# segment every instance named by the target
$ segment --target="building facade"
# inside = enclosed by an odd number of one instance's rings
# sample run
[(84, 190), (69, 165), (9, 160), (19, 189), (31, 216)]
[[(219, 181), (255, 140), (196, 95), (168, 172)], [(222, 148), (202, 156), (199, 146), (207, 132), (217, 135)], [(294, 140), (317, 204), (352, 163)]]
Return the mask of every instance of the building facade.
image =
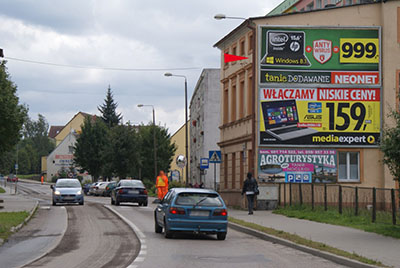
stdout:
[[(188, 162), (186, 166), (187, 167), (182, 168), (178, 167), (176, 161), (179, 156), (185, 156), (185, 125), (184, 125), (176, 131), (171, 137), (171, 143), (175, 145), (177, 149), (173, 157), (173, 161), (171, 163), (170, 170), (168, 173), (169, 178), (175, 181), (179, 181), (185, 184), (187, 180), (186, 176), (186, 172), (185, 168), (189, 168), (188, 173), (189, 175), (190, 173), (190, 166)], [(190, 159), (190, 142), (188, 142), (188, 150), (189, 154), (188, 158)], [(190, 121), (188, 121), (187, 124), (188, 128), (188, 132), (189, 132), (190, 128), (189, 127)], [(188, 135), (190, 138), (190, 133), (188, 133)]]
[[(400, 65), (400, 4), (397, 0), (377, 3), (363, 4), (281, 15), (252, 18), (245, 21), (216, 44), (221, 51), (221, 138), (219, 144), (221, 148), (223, 160), (221, 167), (221, 193), (229, 205), (243, 205), (244, 201), (239, 197), (245, 172), (253, 172), (261, 185), (272, 181), (289, 182), (313, 182), (383, 188), (399, 188), (387, 168), (382, 163), (382, 153), (378, 147), (382, 126), (389, 126), (394, 123), (388, 117), (391, 110), (398, 108), (398, 97)], [(224, 64), (223, 53), (247, 56), (248, 60)], [(296, 123), (295, 127), (304, 129), (302, 134), (284, 134), (290, 122)], [(397, 17), (397, 23), (392, 19)]]
[(219, 183), (219, 164), (209, 164), (209, 167), (202, 169), (201, 160), (209, 159), (209, 151), (219, 150), (218, 144), (219, 138), (220, 114), (220, 69), (204, 69), (201, 74), (195, 88), (190, 104), (190, 160), (190, 177), (192, 182), (200, 184), (202, 181), (206, 188), (215, 188)]

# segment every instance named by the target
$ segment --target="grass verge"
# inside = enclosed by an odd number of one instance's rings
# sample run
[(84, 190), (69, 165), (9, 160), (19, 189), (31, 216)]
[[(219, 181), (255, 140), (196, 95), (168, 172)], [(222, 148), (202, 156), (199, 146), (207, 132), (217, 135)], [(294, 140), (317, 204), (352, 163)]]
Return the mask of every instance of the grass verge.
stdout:
[(12, 227), (18, 226), (20, 224), (29, 216), (29, 212), (23, 211), (21, 212), (0, 212), (0, 238), (6, 240), (12, 233), (11, 231)]
[(5, 188), (0, 187), (0, 193), (4, 193), (7, 192), (3, 189)]
[(381, 262), (374, 260), (369, 259), (359, 255), (355, 253), (352, 253), (335, 248), (319, 242), (315, 242), (311, 240), (306, 239), (294, 234), (292, 234), (282, 231), (263, 226), (237, 219), (229, 217), (229, 221), (246, 227), (260, 231), (264, 233), (290, 241), (294, 243), (302, 245), (319, 250), (331, 253), (340, 256), (355, 260), (364, 263), (368, 264), (382, 267), (386, 267)]
[(358, 216), (354, 215), (352, 210), (344, 210), (341, 215), (335, 208), (329, 208), (326, 212), (323, 207), (316, 207), (313, 211), (309, 205), (298, 205), (288, 207), (281, 207), (275, 210), (274, 213), (296, 218), (309, 220), (324, 223), (349, 227), (375, 233), (400, 239), (400, 225), (393, 225), (392, 222), (391, 213), (379, 212), (377, 214), (377, 219), (375, 223), (372, 223), (372, 216), (370, 211), (365, 210), (361, 210)]

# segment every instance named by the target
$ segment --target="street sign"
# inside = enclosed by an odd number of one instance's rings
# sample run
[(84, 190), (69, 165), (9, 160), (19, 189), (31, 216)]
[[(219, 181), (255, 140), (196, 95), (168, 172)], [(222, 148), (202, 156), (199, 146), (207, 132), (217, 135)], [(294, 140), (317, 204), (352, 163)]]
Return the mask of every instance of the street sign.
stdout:
[(221, 160), (221, 151), (209, 151), (209, 163), (219, 163), (223, 162)]
[(209, 167), (209, 159), (207, 158), (201, 158), (200, 161), (200, 169), (208, 169)]

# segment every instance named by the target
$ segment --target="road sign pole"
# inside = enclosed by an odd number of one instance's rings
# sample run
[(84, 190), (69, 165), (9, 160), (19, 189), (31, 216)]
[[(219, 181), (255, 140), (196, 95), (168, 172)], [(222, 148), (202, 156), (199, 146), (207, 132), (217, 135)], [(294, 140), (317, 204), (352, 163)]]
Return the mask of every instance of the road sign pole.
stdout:
[(217, 191), (216, 178), (216, 164), (214, 161), (214, 190)]

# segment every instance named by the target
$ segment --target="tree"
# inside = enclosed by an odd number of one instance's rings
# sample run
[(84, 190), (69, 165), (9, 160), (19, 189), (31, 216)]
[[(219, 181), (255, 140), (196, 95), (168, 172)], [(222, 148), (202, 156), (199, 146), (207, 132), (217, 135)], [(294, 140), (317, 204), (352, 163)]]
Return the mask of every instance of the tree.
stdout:
[(82, 127), (82, 131), (76, 142), (75, 146), (74, 159), (75, 164), (83, 170), (88, 171), (93, 177), (94, 181), (97, 181), (102, 171), (102, 167), (104, 164), (104, 159), (103, 154), (107, 145), (109, 142), (109, 131), (107, 127), (102, 120), (96, 119), (93, 123), (90, 116), (85, 118), (84, 123)]
[[(142, 126), (139, 128), (140, 142), (140, 154), (142, 173), (142, 177), (149, 179), (150, 178), (154, 178), (150, 180), (155, 182), (154, 173), (154, 159), (153, 132), (153, 128), (152, 124), (146, 126)], [(167, 171), (170, 169), (170, 163), (172, 162), (176, 149), (176, 145), (171, 143), (171, 138), (168, 133), (168, 129), (156, 126), (157, 154), (157, 164), (158, 170), (162, 170)]]
[(125, 178), (129, 176), (133, 178), (139, 167), (140, 160), (137, 148), (139, 147), (138, 135), (135, 133), (135, 129), (130, 125), (119, 125), (112, 128), (110, 132), (110, 142), (105, 153), (108, 163), (112, 163), (113, 173), (121, 179)]
[(122, 117), (120, 113), (118, 114), (116, 113), (116, 109), (118, 105), (114, 101), (110, 86), (109, 85), (107, 92), (106, 99), (104, 99), (104, 104), (98, 108), (102, 115), (101, 117), (108, 127), (110, 128), (116, 125), (118, 125), (121, 120)]
[(396, 111), (392, 111), (389, 116), (394, 119), (395, 123), (394, 127), (387, 127), (383, 129), (382, 133), (382, 137), (380, 143), (380, 148), (383, 153), (383, 163), (387, 165), (389, 169), (390, 173), (391, 173), (395, 180), (400, 180), (400, 113)]
[(24, 121), (27, 115), (27, 108), (24, 106), (19, 104), (19, 99), (16, 95), (17, 88), (14, 84), (9, 78), (9, 74), (7, 73), (7, 69), (4, 60), (0, 65), (0, 155), (12, 149), (16, 145), (20, 138), (20, 131), (22, 127)]

